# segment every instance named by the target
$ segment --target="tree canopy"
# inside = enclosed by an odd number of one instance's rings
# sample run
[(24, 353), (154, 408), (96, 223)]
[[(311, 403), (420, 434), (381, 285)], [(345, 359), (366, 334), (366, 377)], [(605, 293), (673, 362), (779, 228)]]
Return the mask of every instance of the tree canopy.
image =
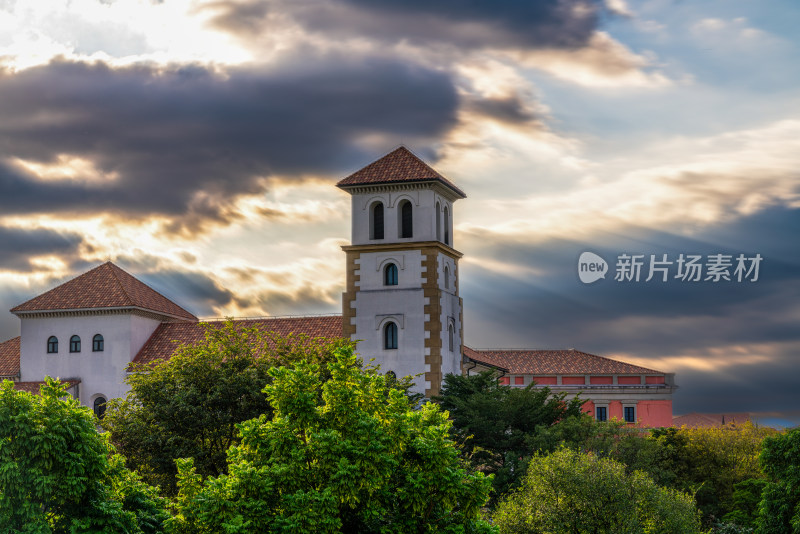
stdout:
[(202, 341), (181, 346), (170, 359), (138, 368), (126, 379), (131, 389), (125, 398), (110, 401), (102, 426), (111, 432), (112, 441), (126, 458), (130, 467), (136, 469), (150, 484), (160, 486), (165, 495), (173, 495), (177, 490), (175, 479), (177, 472), (175, 461), (180, 458), (193, 458), (197, 472), (204, 476), (226, 473), (226, 450), (238, 441), (237, 424), (264, 414), (270, 415), (273, 409), (261, 389), (272, 380), (268, 369), (282, 365), (292, 365), (302, 359), (320, 364), (328, 361), (336, 347), (350, 346), (350, 342), (340, 339), (311, 338), (301, 335), (280, 336), (257, 327), (239, 327), (232, 320), (219, 325), (207, 325)]
[(0, 388), (0, 530), (5, 533), (69, 533), (73, 534), (94, 532), (140, 534), (160, 532), (168, 515), (155, 489), (142, 483), (138, 476), (125, 468), (123, 459), (115, 454), (105, 434), (98, 434), (94, 414), (67, 394), (64, 385), (48, 378), (38, 395), (14, 390), (13, 383), (5, 380)]
[(263, 389), (274, 411), (273, 417), (262, 416), (238, 425), (242, 441), (228, 451), (228, 474), (201, 481), (190, 460), (180, 463), (179, 513), (172, 525), (176, 532), (228, 533), (271, 532), (313, 533), (324, 532), (439, 533), (492, 532), (492, 528), (478, 519), (480, 507), (487, 501), (491, 480), (480, 473), (472, 472), (459, 460), (458, 450), (449, 433), (451, 424), (436, 404), (426, 403), (418, 409), (404, 393), (387, 385), (386, 377), (360, 369), (350, 348), (337, 349), (334, 362), (329, 363), (330, 378), (325, 381), (320, 363), (303, 362), (269, 371), (274, 380)]
[(700, 532), (700, 520), (692, 498), (686, 494), (656, 485), (650, 477), (640, 471), (626, 472), (624, 465), (609, 458), (601, 458), (593, 454), (564, 448), (548, 455), (537, 455), (532, 458), (522, 485), (514, 491), (499, 505), (493, 518), (502, 533), (525, 534), (529, 533), (572, 534), (608, 533), (621, 534), (691, 534)]
[(763, 490), (759, 510), (757, 534), (800, 534), (800, 427), (788, 431), (765, 439), (760, 456), (760, 461), (768, 480)]
[(527, 460), (536, 449), (536, 437), (543, 430), (569, 417), (580, 416), (583, 401), (577, 398), (567, 401), (564, 393), (554, 394), (546, 387), (511, 388), (498, 383), (495, 373), (488, 371), (477, 375), (467, 376), (446, 374), (440, 396), (435, 399), (448, 412), (453, 423), (453, 435), (462, 445), (465, 454), (475, 466), (487, 473), (494, 474), (495, 497), (504, 494), (509, 488), (514, 486), (524, 471)]

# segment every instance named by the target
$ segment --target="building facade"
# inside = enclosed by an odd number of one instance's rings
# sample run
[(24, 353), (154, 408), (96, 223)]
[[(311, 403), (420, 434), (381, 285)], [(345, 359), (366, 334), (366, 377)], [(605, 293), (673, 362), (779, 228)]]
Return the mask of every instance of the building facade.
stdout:
[[(347, 260), (341, 316), (314, 316), (236, 321), (243, 326), (255, 326), (282, 334), (305, 334), (315, 337), (345, 337), (358, 342), (357, 350), (361, 356), (400, 376), (418, 376), (415, 389), (429, 397), (438, 394), (445, 374), (494, 370), (501, 382), (512, 387), (545, 386), (589, 399), (584, 408), (600, 420), (615, 418), (646, 426), (672, 425), (672, 395), (675, 389), (674, 375), (573, 350), (475, 350), (463, 345), (463, 302), (459, 294), (461, 256), (453, 242), (454, 203), (466, 196), (463, 191), (402, 146), (336, 184), (351, 196), (351, 243), (343, 248)], [(47, 375), (69, 382), (69, 392), (100, 415), (107, 399), (124, 396), (128, 389), (125, 380), (132, 364), (146, 364), (170, 358), (180, 344), (202, 340), (205, 326), (195, 316), (109, 261), (10, 310), (21, 321), (21, 335), (0, 344), (0, 377), (14, 380), (17, 388), (35, 392)]]

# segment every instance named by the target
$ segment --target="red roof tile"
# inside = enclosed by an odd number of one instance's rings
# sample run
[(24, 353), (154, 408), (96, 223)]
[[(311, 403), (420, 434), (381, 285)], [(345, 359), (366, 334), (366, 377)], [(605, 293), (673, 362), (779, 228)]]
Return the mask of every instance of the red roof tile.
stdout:
[(478, 362), (505, 369), (511, 374), (528, 374), (547, 375), (570, 374), (665, 374), (658, 371), (590, 354), (572, 349), (562, 350), (474, 350), (464, 346), (464, 354), (469, 358)]
[(435, 181), (443, 184), (464, 199), (466, 194), (454, 184), (429, 166), (405, 147), (401, 146), (383, 157), (359, 170), (338, 182), (336, 186), (345, 189), (352, 186)]
[(0, 377), (14, 377), (19, 376), (20, 370), (20, 337), (18, 336), (0, 344)]
[[(30, 382), (14, 382), (14, 389), (21, 391), (25, 391), (30, 393), (39, 394), (40, 388), (46, 382), (42, 381), (34, 381)], [(67, 380), (62, 382), (66, 384), (67, 391), (82, 382), (79, 380)]]
[(12, 309), (11, 313), (89, 309), (114, 308), (139, 308), (184, 320), (197, 321), (195, 316), (112, 263), (107, 262), (75, 278)]
[(726, 424), (736, 423), (741, 424), (751, 420), (750, 413), (724, 413), (720, 414), (700, 413), (691, 413), (685, 415), (673, 417), (673, 426), (678, 427), (685, 426), (691, 428), (720, 427)]
[[(145, 364), (158, 360), (169, 359), (180, 345), (201, 341), (204, 337), (204, 324), (222, 324), (222, 321), (207, 323), (163, 323), (158, 327), (133, 360), (133, 364)], [(268, 332), (274, 332), (281, 335), (296, 334), (304, 334), (314, 338), (318, 337), (335, 338), (343, 336), (343, 324), (341, 315), (333, 316), (314, 316), (283, 318), (270, 318), (246, 320), (234, 320), (235, 325), (245, 328), (256, 327)]]

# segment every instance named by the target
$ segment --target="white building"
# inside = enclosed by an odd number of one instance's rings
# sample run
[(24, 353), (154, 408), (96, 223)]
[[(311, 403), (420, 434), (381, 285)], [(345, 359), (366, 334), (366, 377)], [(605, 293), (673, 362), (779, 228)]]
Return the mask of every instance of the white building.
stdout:
[[(455, 185), (402, 146), (336, 184), (351, 195), (351, 244), (342, 248), (346, 254), (346, 282), (342, 315), (263, 319), (241, 322), (285, 334), (291, 332), (323, 337), (346, 337), (359, 341), (358, 353), (399, 376), (418, 375), (417, 390), (429, 396), (439, 392), (444, 374), (496, 369), (502, 383), (521, 388), (533, 382), (588, 397), (587, 409), (600, 419), (614, 417), (651, 426), (669, 426), (672, 416), (673, 375), (576, 351), (534, 351), (476, 350), (463, 346), (463, 307), (459, 292), (458, 262), (462, 255), (453, 244), (454, 203), (466, 195)], [(124, 382), (131, 362), (144, 363), (170, 358), (180, 342), (201, 340), (204, 331), (197, 317), (109, 262), (11, 309), (21, 320), (21, 336), (0, 344), (0, 378), (14, 379), (19, 389), (36, 391), (47, 375), (69, 381), (71, 393), (100, 413), (107, 398), (124, 396), (128, 388)]]

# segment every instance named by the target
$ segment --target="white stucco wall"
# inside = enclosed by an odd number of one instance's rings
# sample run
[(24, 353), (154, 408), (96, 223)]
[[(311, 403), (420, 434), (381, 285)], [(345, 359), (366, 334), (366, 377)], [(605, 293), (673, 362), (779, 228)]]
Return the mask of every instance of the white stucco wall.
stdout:
[[(96, 395), (102, 395), (108, 399), (124, 396), (128, 389), (124, 382), (127, 366), (160, 323), (160, 321), (131, 314), (92, 315), (43, 318), (24, 317), (21, 321), (21, 339), (20, 372), (22, 381), (41, 381), (47, 376), (69, 379), (77, 378), (81, 380), (79, 388), (79, 401), (90, 408)], [(104, 336), (104, 351), (92, 352), (92, 339), (96, 333)], [(47, 354), (47, 341), (50, 336), (57, 336), (59, 343), (58, 354)], [(81, 337), (81, 353), (69, 353), (70, 339), (74, 334)]]
[[(426, 317), (424, 313), (425, 300), (422, 287), (423, 257), (419, 250), (363, 253), (357, 263), (357, 272), (361, 281), (356, 283), (358, 293), (354, 304), (356, 333), (354, 339), (360, 340), (356, 351), (367, 361), (373, 357), (383, 372), (394, 371), (398, 376), (413, 375), (425, 372), (424, 330)], [(384, 349), (383, 330), (386, 322), (391, 320), (398, 324), (398, 349)], [(394, 262), (398, 268), (398, 286), (383, 286), (383, 269), (388, 262)], [(427, 386), (421, 376), (417, 381), (417, 390), (423, 393)]]
[[(449, 373), (461, 374), (461, 356), (460, 351), (462, 335), (461, 314), (461, 305), (456, 291), (457, 273), (456, 263), (454, 259), (443, 254), (439, 254), (437, 263), (438, 269), (438, 283), (442, 291), (440, 299), (441, 311), (440, 319), (442, 326), (441, 336), (442, 344), (442, 372), (443, 376)], [(451, 322), (454, 326), (453, 351), (449, 350), (449, 339), (448, 326)], [(445, 266), (449, 269), (449, 284), (445, 288), (444, 279)]]
[[(436, 205), (438, 201), (441, 211), (448, 207), (450, 228), (449, 233), (452, 247), (452, 217), (453, 209), (452, 202), (444, 197), (435, 189), (411, 189), (400, 191), (388, 191), (359, 194), (353, 194), (351, 200), (351, 241), (353, 245), (388, 243), (399, 243), (437, 240), (436, 223)], [(412, 202), (413, 210), (413, 238), (399, 238), (399, 204), (404, 198)], [(384, 240), (370, 240), (370, 208), (377, 200), (384, 204)], [(440, 241), (444, 241), (444, 229), (439, 232)], [(440, 214), (440, 227), (444, 225), (443, 218)]]

